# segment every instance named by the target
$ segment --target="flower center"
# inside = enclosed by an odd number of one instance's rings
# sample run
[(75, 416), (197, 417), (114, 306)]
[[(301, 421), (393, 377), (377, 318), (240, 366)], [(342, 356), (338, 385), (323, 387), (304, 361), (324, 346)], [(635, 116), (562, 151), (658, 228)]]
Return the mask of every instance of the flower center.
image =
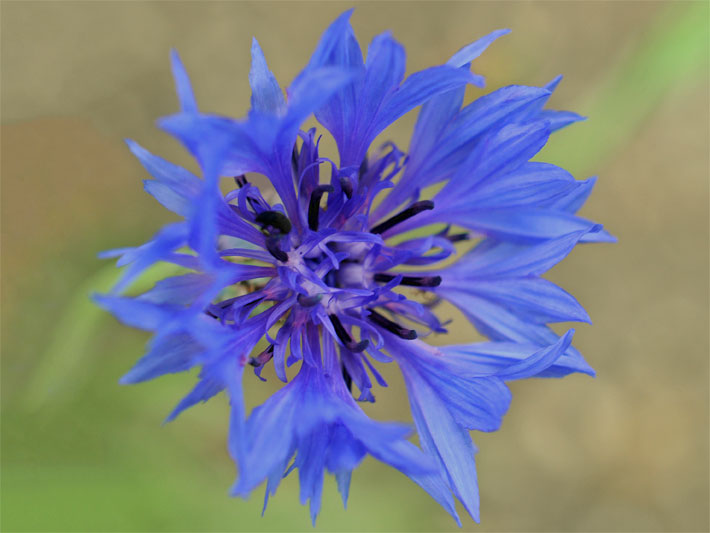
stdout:
[[(358, 169), (341, 169), (327, 159), (319, 158), (313, 136), (308, 137), (300, 151), (294, 146), (292, 162), (293, 177), (298, 193), (298, 213), (288, 213), (300, 219), (292, 221), (280, 205), (270, 205), (262, 196), (258, 188), (241, 175), (234, 178), (238, 188), (225, 197), (233, 211), (244, 220), (258, 226), (264, 234), (264, 248), (271, 258), (261, 251), (263, 261), (272, 263), (276, 270), (270, 281), (254, 288), (254, 294), (248, 305), (273, 301), (274, 314), (280, 306), (286, 311), (272, 318), (286, 323), (315, 321), (326, 326), (350, 352), (358, 353), (367, 349), (371, 338), (379, 336), (378, 331), (387, 331), (408, 340), (417, 338), (417, 332), (400, 324), (405, 318), (439, 331), (441, 327), (438, 321), (427, 316), (422, 323), (421, 317), (429, 312), (391, 289), (401, 285), (426, 289), (438, 286), (442, 279), (436, 275), (405, 275), (390, 271), (403, 263), (405, 257), (414, 258), (412, 249), (384, 243), (392, 229), (420, 213), (434, 209), (432, 200), (417, 201), (376, 225), (370, 225), (370, 206), (377, 193), (392, 183), (388, 181), (402, 166), (391, 154), (377, 155), (370, 164), (364, 164)], [(321, 184), (319, 166), (325, 162), (330, 162), (332, 170), (329, 184)], [(273, 350), (268, 349), (253, 359), (252, 365), (260, 366), (272, 358)], [(385, 170), (393, 161), (395, 170), (385, 176)]]

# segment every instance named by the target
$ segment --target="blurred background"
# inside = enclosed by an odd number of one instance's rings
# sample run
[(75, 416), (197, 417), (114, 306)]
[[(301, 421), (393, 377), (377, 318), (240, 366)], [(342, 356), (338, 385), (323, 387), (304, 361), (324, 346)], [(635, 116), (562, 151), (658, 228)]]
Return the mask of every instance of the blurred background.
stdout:
[[(198, 100), (205, 110), (239, 117), (249, 108), (249, 48), (253, 34), (258, 37), (272, 69), (284, 86), (303, 67), (326, 25), (349, 5), (336, 3), (120, 2), (4, 2), (2, 7), (2, 531), (311, 531), (307, 510), (298, 504), (296, 476), (286, 478), (261, 519), (262, 494), (245, 501), (227, 497), (236, 470), (226, 452), (227, 402), (223, 394), (162, 427), (161, 421), (194, 382), (194, 375), (180, 375), (129, 388), (116, 383), (142, 352), (148, 335), (122, 326), (89, 303), (89, 292), (106, 289), (116, 277), (112, 266), (95, 258), (99, 250), (142, 243), (172, 217), (142, 191), (143, 170), (121, 140), (129, 136), (157, 154), (195, 169), (179, 145), (154, 127), (154, 120), (177, 110), (167, 52), (176, 46), (191, 75)], [(531, 380), (513, 385), (514, 401), (500, 432), (476, 435), (482, 514), (480, 527), (464, 517), (464, 531), (708, 531), (708, 405), (708, 2), (588, 2), (357, 3), (352, 22), (362, 44), (388, 28), (408, 49), (408, 72), (443, 62), (461, 46), (499, 27), (513, 29), (474, 63), (474, 69), (488, 78), (488, 90), (512, 83), (542, 85), (559, 73), (566, 75), (550, 106), (586, 114), (589, 120), (556, 134), (540, 158), (565, 166), (579, 178), (599, 174), (598, 185), (582, 214), (601, 222), (620, 238), (617, 245), (582, 246), (547, 276), (575, 295), (591, 314), (594, 326), (577, 326), (576, 344), (598, 372), (597, 379), (574, 375), (563, 380)], [(348, 512), (343, 509), (332, 478), (327, 478), (317, 531), (456, 531), (455, 523), (428, 496), (399, 473), (368, 458), (354, 473)], [(391, 368), (383, 368), (391, 387), (376, 391), (378, 404), (364, 407), (376, 419), (410, 420), (402, 382)], [(245, 380), (249, 405), (257, 404), (279, 387), (274, 379), (262, 384), (247, 372)], [(386, 133), (405, 147), (415, 113)], [(459, 320), (451, 329), (454, 343), (475, 338), (471, 328)]]

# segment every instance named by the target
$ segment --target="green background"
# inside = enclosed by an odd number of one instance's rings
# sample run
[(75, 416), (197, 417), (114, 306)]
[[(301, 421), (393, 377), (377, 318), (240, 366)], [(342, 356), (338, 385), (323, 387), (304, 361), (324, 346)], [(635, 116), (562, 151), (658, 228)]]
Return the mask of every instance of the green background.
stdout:
[[(176, 111), (168, 59), (169, 47), (179, 48), (204, 110), (239, 116), (248, 108), (249, 47), (252, 35), (257, 36), (277, 77), (286, 85), (305, 63), (323, 29), (347, 4), (327, 3), (2, 2), (2, 531), (310, 531), (308, 512), (298, 504), (296, 477), (287, 478), (261, 519), (262, 494), (245, 501), (226, 496), (236, 471), (225, 449), (227, 406), (223, 395), (162, 427), (160, 422), (194, 381), (194, 375), (171, 376), (132, 388), (116, 382), (141, 353), (148, 335), (121, 326), (87, 302), (89, 292), (107, 287), (116, 274), (95, 258), (98, 250), (141, 243), (172, 217), (142, 191), (140, 180), (147, 177), (121, 141), (132, 137), (154, 152), (194, 168), (177, 143), (153, 127), (154, 119)], [(601, 222), (620, 238), (617, 245), (582, 246), (548, 276), (575, 295), (590, 313), (595, 325), (577, 327), (576, 344), (599, 373), (596, 380), (581, 376), (513, 384), (515, 400), (500, 432), (476, 435), (482, 507), (482, 525), (464, 519), (465, 531), (708, 531), (708, 2), (549, 2), (357, 3), (352, 23), (362, 43), (388, 28), (407, 47), (409, 72), (442, 62), (462, 45), (501, 26), (514, 30), (475, 62), (475, 70), (487, 76), (489, 89), (515, 82), (540, 86), (560, 72), (566, 76), (550, 104), (590, 116), (590, 120), (554, 135), (542, 158), (566, 166), (579, 178), (599, 174), (599, 183), (582, 214)], [(456, 531), (455, 524), (427, 495), (398, 473), (368, 458), (354, 474), (348, 511), (343, 510), (332, 479), (327, 477), (319, 531)], [(375, 418), (410, 420), (403, 385), (393, 368), (383, 368), (391, 387), (375, 391), (379, 403), (364, 408)], [(262, 401), (279, 386), (272, 378), (264, 384), (246, 375), (246, 391), (250, 406)], [(476, 334), (448, 308), (443, 313), (454, 318), (449, 339), (464, 343)], [(412, 113), (386, 134), (405, 147), (415, 117)]]

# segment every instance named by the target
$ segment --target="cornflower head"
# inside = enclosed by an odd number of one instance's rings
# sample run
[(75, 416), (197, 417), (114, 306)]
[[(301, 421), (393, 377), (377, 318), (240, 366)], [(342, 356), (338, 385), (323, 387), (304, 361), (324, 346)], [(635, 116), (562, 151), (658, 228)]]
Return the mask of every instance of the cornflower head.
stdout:
[[(155, 332), (147, 352), (120, 381), (131, 384), (200, 366), (199, 381), (168, 418), (226, 389), (231, 407), (228, 447), (240, 471), (231, 494), (245, 496), (266, 480), (266, 502), (285, 475), (298, 468), (301, 503), (309, 502), (313, 522), (319, 512), (324, 471), (333, 473), (345, 503), (352, 471), (367, 454), (402, 471), (440, 503), (460, 524), (453, 498), (478, 522), (479, 500), (473, 446), (468, 430), (495, 431), (512, 399), (506, 382), (529, 377), (560, 377), (573, 372), (594, 373), (571, 343), (572, 330), (558, 337), (548, 323), (590, 320), (575, 298), (539, 276), (565, 257), (577, 243), (614, 240), (600, 225), (575, 215), (592, 190), (594, 178), (579, 182), (557, 165), (528, 161), (544, 146), (551, 133), (583, 118), (573, 113), (543, 109), (560, 78), (543, 87), (507, 86), (462, 106), (467, 85), (483, 86), (483, 78), (470, 72), (470, 63), (507, 30), (496, 31), (458, 51), (444, 64), (405, 76), (405, 49), (387, 33), (374, 38), (364, 59), (349, 22), (349, 10), (329, 26), (308, 63), (284, 93), (267, 65), (256, 39), (252, 43), (251, 108), (246, 118), (235, 120), (199, 112), (184, 66), (173, 52), (172, 64), (181, 110), (158, 124), (184, 144), (201, 166), (201, 178), (152, 154), (130, 140), (128, 146), (154, 179), (145, 181), (146, 192), (186, 220), (168, 225), (141, 247), (106, 252), (127, 267), (113, 292), (94, 299), (126, 324)], [(409, 442), (409, 426), (370, 420), (356, 401), (374, 402), (373, 382), (387, 386), (375, 366), (394, 362), (405, 381), (420, 447)], [(442, 299), (455, 305), (490, 342), (435, 347), (422, 340), (427, 334), (447, 332), (434, 310)], [(252, 367), (257, 377), (268, 364), (285, 386), (246, 416), (242, 385), (244, 370)], [(161, 280), (139, 297), (120, 295), (132, 280), (155, 262), (175, 263), (189, 272)], [(407, 153), (390, 142), (373, 149), (371, 143), (389, 124), (421, 105)], [(336, 140), (339, 162), (319, 154), (320, 133), (300, 127), (312, 114)], [(248, 172), (268, 177), (278, 198), (270, 201), (247, 177)], [(478, 241), (454, 262), (457, 243)], [(436, 184), (440, 187), (432, 199), (421, 199), (421, 190)], [(222, 193), (221, 178), (233, 180), (230, 192)]]

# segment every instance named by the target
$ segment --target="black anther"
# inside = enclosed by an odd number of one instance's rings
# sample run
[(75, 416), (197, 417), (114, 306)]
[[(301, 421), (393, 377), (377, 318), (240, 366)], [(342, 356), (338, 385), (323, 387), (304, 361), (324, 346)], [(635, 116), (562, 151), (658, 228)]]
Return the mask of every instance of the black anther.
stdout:
[(338, 316), (334, 314), (330, 314), (329, 317), (337, 335), (340, 340), (345, 344), (352, 342), (352, 339), (342, 324)]
[(292, 227), (290, 220), (283, 214), (277, 211), (263, 211), (256, 216), (255, 221), (264, 229), (270, 227), (276, 230), (283, 235), (287, 234), (291, 231)]
[(434, 202), (430, 200), (423, 200), (415, 203), (411, 206), (398, 214), (392, 217), (372, 228), (370, 232), (375, 234), (379, 234), (383, 233), (394, 226), (414, 216), (423, 211), (434, 209)]
[(347, 388), (348, 388), (348, 391), (352, 392), (352, 378), (350, 374), (343, 363), (341, 366), (343, 379)]
[(325, 192), (332, 193), (335, 189), (330, 185), (318, 185), (313, 191), (310, 198), (308, 210), (308, 223), (310, 230), (317, 231), (319, 223), (320, 200)]
[(417, 334), (415, 330), (405, 328), (397, 323), (390, 320), (369, 307), (370, 315), (367, 317), (374, 323), (393, 333), (401, 338), (408, 340), (412, 340), (417, 338)]
[[(440, 276), (427, 276), (421, 277), (407, 276), (403, 276), (400, 282), (401, 285), (417, 287), (436, 287), (440, 285), (442, 280)], [(395, 275), (380, 273), (376, 273), (373, 277), (374, 280), (378, 282), (387, 283), (396, 277)]]
[(360, 166), (358, 171), (359, 177), (361, 177), (365, 174), (366, 174), (369, 168), (369, 164), (368, 159), (369, 158), (365, 157), (362, 162)]
[(298, 177), (299, 158), (299, 154), (298, 149), (296, 144), (294, 144), (294, 145), (291, 156), (291, 162), (292, 170), (295, 176)]
[(330, 314), (329, 317), (338, 337), (346, 348), (353, 353), (358, 353), (364, 351), (369, 345), (369, 340), (365, 339), (358, 342), (353, 341), (351, 337), (343, 325), (338, 316), (334, 314)]
[(352, 181), (348, 176), (343, 176), (339, 178), (341, 188), (349, 200), (353, 194), (353, 186)]
[(280, 247), (281, 236), (277, 234), (266, 237), (265, 242), (266, 247), (270, 254), (279, 261), (286, 262), (288, 261), (288, 256)]
[(347, 345), (348, 350), (354, 353), (359, 353), (364, 351), (369, 345), (369, 339), (364, 339), (358, 342), (352, 341)]
[(245, 185), (249, 183), (245, 175), (243, 174), (239, 176), (234, 176), (234, 180), (235, 182), (238, 186), (240, 188), (244, 187)]
[(269, 361), (273, 356), (274, 349), (274, 345), (270, 345), (268, 348), (255, 357), (251, 357), (248, 362), (251, 366), (258, 367), (263, 365)]
[(470, 238), (470, 234), (468, 233), (458, 233), (460, 234), (455, 234), (449, 235), (446, 237), (449, 241), (453, 243), (463, 241), (469, 240)]
[(316, 294), (308, 296), (301, 294), (297, 295), (297, 300), (300, 305), (304, 307), (311, 307), (319, 303), (322, 299), (323, 294)]

